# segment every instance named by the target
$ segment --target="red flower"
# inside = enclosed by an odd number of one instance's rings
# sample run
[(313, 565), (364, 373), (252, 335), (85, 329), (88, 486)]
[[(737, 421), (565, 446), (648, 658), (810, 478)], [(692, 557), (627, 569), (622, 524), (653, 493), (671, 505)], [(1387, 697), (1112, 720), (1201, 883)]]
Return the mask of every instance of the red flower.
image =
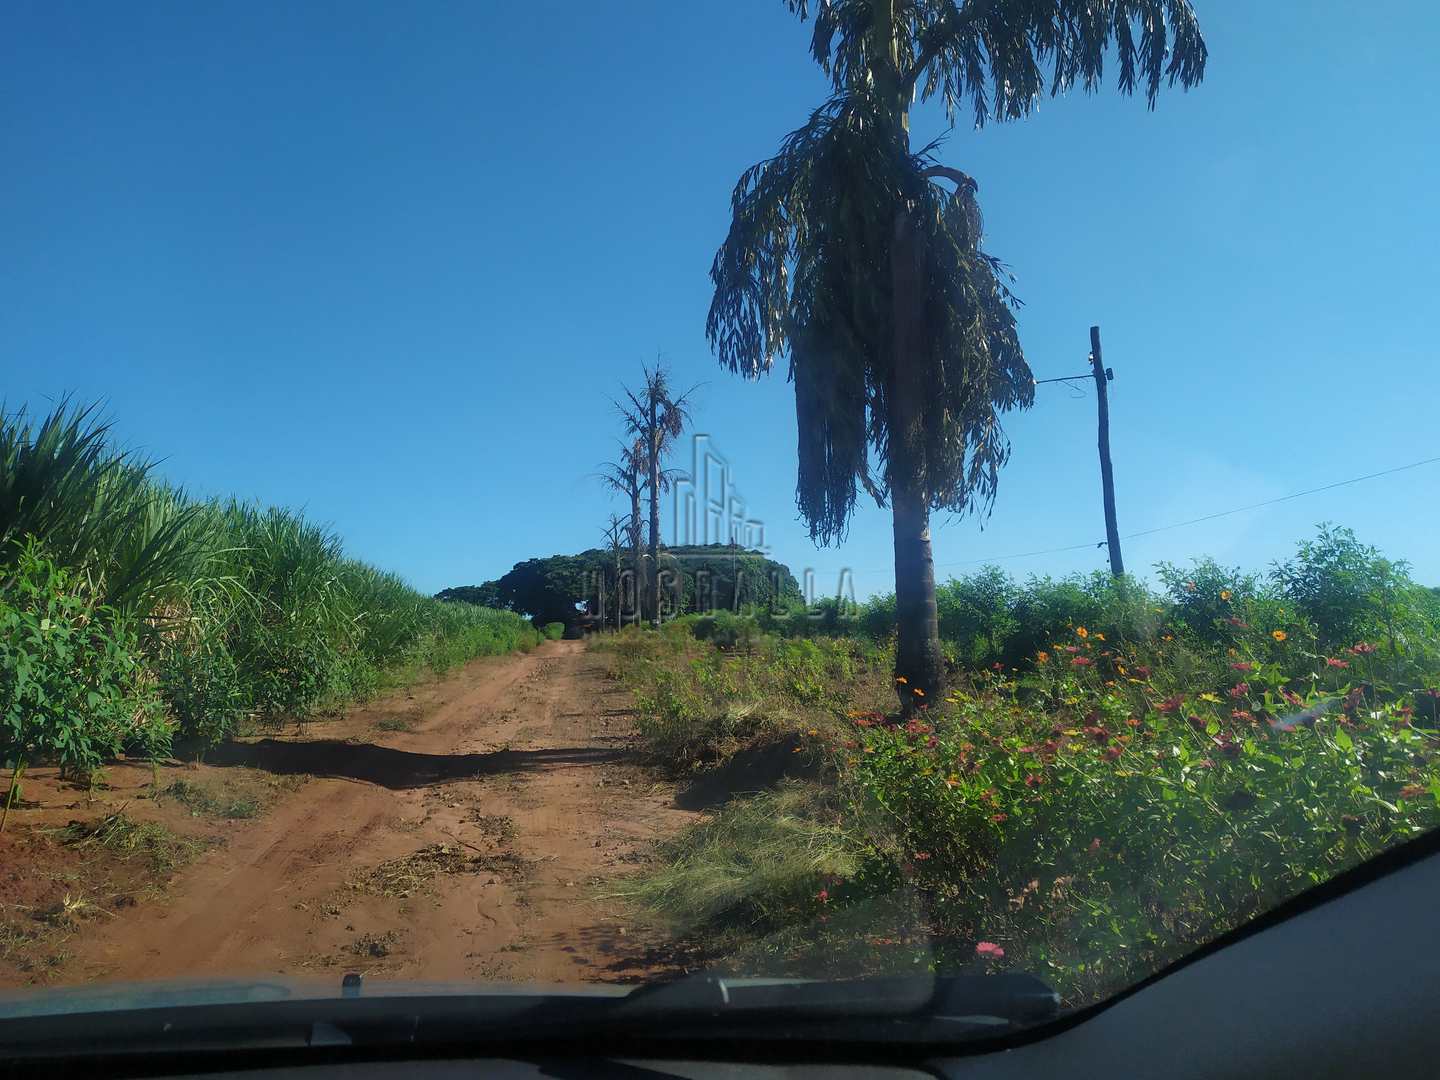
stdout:
[(991, 815), (990, 820), (997, 824), (1002, 823), (1008, 819), (1008, 815), (1002, 812)]
[(1230, 616), (1226, 620), (1229, 624), (1238, 628), (1248, 629), (1248, 624), (1238, 617)]
[(1425, 786), (1417, 784), (1410, 784), (1402, 788), (1399, 793), (1399, 797), (1405, 799), (1413, 799), (1422, 797), (1426, 794), (1428, 790)]
[(1001, 946), (995, 943), (983, 941), (977, 944), (976, 949), (977, 956), (986, 960), (999, 960), (1004, 958), (1005, 952)]
[(1243, 722), (1254, 723), (1255, 717), (1249, 711), (1237, 709), (1231, 712), (1232, 719)]
[(1229, 690), (1229, 695), (1234, 699), (1238, 699), (1245, 696), (1249, 691), (1249, 687), (1248, 683), (1243, 681), (1238, 683)]
[(1349, 652), (1355, 655), (1369, 655), (1375, 653), (1378, 648), (1376, 645), (1362, 641), (1349, 648)]
[(1088, 851), (1092, 854), (1098, 853), (1102, 843), (1098, 837), (1093, 839), (1088, 847)]
[(1035, 787), (1044, 783), (1044, 777), (1037, 774), (1027, 774), (1025, 781), (1026, 787)]
[(1114, 746), (1105, 750), (1103, 755), (1107, 760), (1114, 761), (1118, 759), (1123, 752), (1123, 746)]
[(1343, 669), (1348, 668), (1349, 662), (1335, 658), (1327, 658), (1325, 662), (1327, 667)]
[(1082, 656), (1076, 656), (1071, 661), (1072, 666), (1083, 667), (1091, 666), (1092, 662), (1089, 658)]
[(1003, 663), (997, 661), (992, 664), (992, 669), (998, 672), (1003, 671)]
[(1287, 689), (1281, 689), (1280, 694), (1283, 699), (1289, 704), (1293, 706), (1300, 706), (1303, 702), (1303, 698), (1298, 694)]
[(823, 904), (827, 904), (829, 900), (829, 894), (827, 889), (821, 889), (816, 895), (816, 899)]
[(1230, 665), (1233, 670), (1244, 673), (1248, 673), (1254, 670), (1255, 665), (1251, 662), (1238, 662)]
[(1132, 728), (1138, 728), (1142, 722), (1138, 718), (1131, 716), (1125, 721), (1127, 725)]
[(1179, 710), (1183, 704), (1183, 696), (1176, 695), (1161, 702), (1156, 705), (1157, 711), (1163, 714), (1170, 714)]
[(914, 852), (914, 859), (917, 861), (925, 861), (930, 859), (931, 857), (930, 853), (921, 851)]
[(1152, 669), (1148, 666), (1140, 665), (1133, 668), (1137, 676), (1142, 679), (1147, 679), (1151, 677)]

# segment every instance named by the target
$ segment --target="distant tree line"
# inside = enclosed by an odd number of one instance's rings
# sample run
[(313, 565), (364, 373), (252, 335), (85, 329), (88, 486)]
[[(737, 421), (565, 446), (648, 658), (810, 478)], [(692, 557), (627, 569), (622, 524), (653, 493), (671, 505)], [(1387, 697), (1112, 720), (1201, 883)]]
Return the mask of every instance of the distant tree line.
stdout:
[[(629, 569), (622, 548), (619, 559), (614, 548), (594, 548), (575, 555), (556, 555), (519, 562), (503, 577), (482, 584), (452, 587), (437, 594), (437, 599), (459, 601), (525, 614), (538, 626), (553, 622), (616, 626), (630, 614), (623, 602)], [(738, 545), (711, 544), (664, 548), (659, 555), (655, 589), (660, 619), (682, 614), (753, 607), (770, 609), (791, 607), (804, 601), (797, 580), (787, 566)]]

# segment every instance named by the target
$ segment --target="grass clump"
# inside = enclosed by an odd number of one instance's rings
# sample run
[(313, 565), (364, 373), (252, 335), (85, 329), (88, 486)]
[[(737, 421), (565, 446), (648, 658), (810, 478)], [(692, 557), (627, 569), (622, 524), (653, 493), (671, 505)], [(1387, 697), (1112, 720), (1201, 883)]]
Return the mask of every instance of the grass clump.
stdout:
[(274, 776), (258, 772), (245, 771), (242, 775), (226, 777), (218, 782), (210, 783), (180, 779), (173, 782), (162, 794), (179, 802), (197, 816), (228, 819), (249, 819), (258, 816), (272, 800), (298, 789), (304, 778), (297, 776)]
[(380, 732), (395, 733), (408, 733), (413, 731), (413, 722), (407, 718), (398, 716), (386, 716), (378, 720), (375, 726)]
[(78, 848), (94, 845), (118, 854), (122, 858), (143, 860), (156, 876), (167, 876), (193, 860), (205, 846), (201, 840), (180, 836), (160, 823), (137, 821), (129, 817), (122, 809), (90, 823), (73, 822), (62, 831), (62, 841)]
[(814, 898), (827, 880), (855, 877), (866, 854), (864, 846), (848, 833), (819, 788), (799, 783), (787, 783), (776, 790), (734, 803), (661, 846), (655, 866), (625, 887), (624, 894), (682, 926), (719, 928), (738, 925), (754, 929), (776, 926), (786, 920), (797, 904), (813, 905)]

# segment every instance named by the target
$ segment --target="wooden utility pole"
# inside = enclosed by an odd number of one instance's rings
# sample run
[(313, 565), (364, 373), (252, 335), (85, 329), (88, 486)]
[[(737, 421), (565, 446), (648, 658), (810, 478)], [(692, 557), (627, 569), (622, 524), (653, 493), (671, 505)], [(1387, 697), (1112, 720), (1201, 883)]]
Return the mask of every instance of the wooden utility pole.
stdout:
[(1098, 407), (1098, 446), (1101, 469), (1107, 540), (1112, 575), (1120, 578), (1124, 573), (1117, 522), (1109, 434), (1108, 382), (1113, 378), (1113, 372), (1103, 366), (1099, 326), (1091, 326), (1090, 331), (1092, 372), (1096, 387)]

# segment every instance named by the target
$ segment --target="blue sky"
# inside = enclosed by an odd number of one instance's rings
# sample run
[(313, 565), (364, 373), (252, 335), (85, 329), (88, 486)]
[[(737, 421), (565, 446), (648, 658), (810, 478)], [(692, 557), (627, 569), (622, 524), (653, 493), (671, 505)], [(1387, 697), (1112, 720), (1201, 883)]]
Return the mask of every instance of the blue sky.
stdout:
[[(518, 2), (477, 4), (8, 4), (0, 37), (0, 389), (8, 407), (44, 408), (63, 393), (105, 401), (124, 441), (162, 459), (161, 474), (193, 491), (299, 506), (336, 528), (353, 554), (403, 573), (425, 590), (492, 578), (522, 558), (594, 546), (611, 502), (589, 477), (619, 431), (607, 401), (659, 353), (697, 393), (697, 429), (713, 437), (774, 554), (833, 592), (838, 570), (852, 566), (858, 594), (889, 588), (889, 516), (871, 506), (857, 514), (846, 546), (817, 552), (794, 515), (794, 401), (782, 375), (752, 385), (719, 369), (704, 340), (709, 262), (726, 229), (729, 191), (742, 168), (767, 155), (825, 94), (802, 27), (777, 0), (586, 5)], [(1022, 340), (1038, 378), (1084, 370), (1090, 323), (1100, 323), (1113, 383), (1113, 439), (1121, 532), (1138, 531), (1431, 456), (1440, 379), (1434, 247), (1440, 224), (1440, 100), (1416, 45), (1440, 35), (1440, 11), (1423, 0), (1384, 0), (1359, 16), (1350, 3), (1195, 1), (1212, 53), (1206, 81), (1192, 92), (1163, 94), (1156, 112), (1112, 92), (1048, 101), (1030, 121), (953, 131), (941, 157), (978, 178), (989, 247), (1017, 272)], [(936, 522), (935, 553), (941, 576), (987, 558), (1103, 538), (1092, 401), (1060, 386), (1040, 387), (1035, 408), (1008, 421), (1015, 450), (990, 519)], [(1210, 553), (1224, 561), (1262, 567), (1325, 519), (1341, 522), (1440, 583), (1440, 464), (1128, 543), (1130, 567)], [(1004, 561), (1017, 574), (1103, 567), (1101, 550)], [(934, 110), (916, 115), (917, 139), (942, 130)]]

